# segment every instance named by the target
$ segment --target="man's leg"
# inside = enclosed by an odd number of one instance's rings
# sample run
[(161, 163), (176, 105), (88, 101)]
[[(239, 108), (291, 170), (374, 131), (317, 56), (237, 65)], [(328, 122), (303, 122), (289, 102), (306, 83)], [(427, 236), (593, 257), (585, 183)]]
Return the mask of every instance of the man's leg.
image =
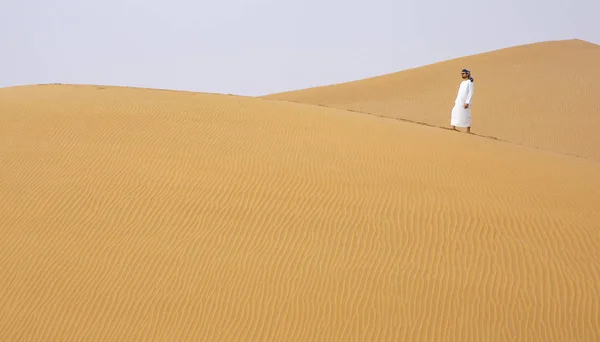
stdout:
[(466, 133), (471, 133), (470, 129), (470, 125), (468, 128), (467, 126)]

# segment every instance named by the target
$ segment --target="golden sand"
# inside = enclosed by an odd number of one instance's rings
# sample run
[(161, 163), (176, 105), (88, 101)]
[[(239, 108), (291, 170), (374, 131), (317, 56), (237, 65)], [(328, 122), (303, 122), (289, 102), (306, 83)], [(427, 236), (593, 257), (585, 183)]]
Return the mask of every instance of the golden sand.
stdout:
[[(363, 114), (308, 105), (244, 97), (126, 88), (64, 85), (0, 88), (0, 341), (350, 341), (600, 341), (600, 163), (465, 134)], [(483, 89), (476, 101), (486, 103)]]
[(450, 127), (450, 115), (461, 79), (460, 72), (465, 67), (472, 71), (475, 83), (472, 111), (472, 131), (477, 134), (551, 151), (589, 158), (600, 161), (600, 46), (579, 40), (566, 40), (530, 44), (493, 51), (446, 61), (382, 76), (346, 83), (270, 95), (265, 98), (314, 104), (356, 111), (443, 127)]

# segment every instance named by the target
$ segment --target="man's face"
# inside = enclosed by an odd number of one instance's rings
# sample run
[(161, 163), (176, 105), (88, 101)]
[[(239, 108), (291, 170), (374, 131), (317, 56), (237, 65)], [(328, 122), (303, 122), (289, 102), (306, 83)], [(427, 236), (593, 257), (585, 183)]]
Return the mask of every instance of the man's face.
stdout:
[(463, 79), (466, 79), (468, 76), (469, 75), (465, 72), (462, 72), (461, 75)]

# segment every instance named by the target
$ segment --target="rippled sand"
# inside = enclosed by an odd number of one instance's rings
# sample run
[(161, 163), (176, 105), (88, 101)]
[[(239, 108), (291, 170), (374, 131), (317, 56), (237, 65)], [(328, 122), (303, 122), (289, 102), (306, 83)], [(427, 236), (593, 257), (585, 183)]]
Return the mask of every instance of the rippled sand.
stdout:
[(348, 111), (265, 99), (142, 89), (64, 85), (0, 88), (0, 341), (150, 341), (348, 341), (512, 341), (590, 341), (600, 339), (600, 240), (600, 166), (598, 162), (466, 134)]

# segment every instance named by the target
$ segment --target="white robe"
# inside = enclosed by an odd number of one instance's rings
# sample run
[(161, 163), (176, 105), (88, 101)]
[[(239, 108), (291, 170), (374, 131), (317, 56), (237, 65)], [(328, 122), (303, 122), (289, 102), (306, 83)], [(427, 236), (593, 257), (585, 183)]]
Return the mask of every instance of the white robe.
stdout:
[[(455, 102), (454, 106), (451, 113), (451, 125), (459, 127), (471, 127), (471, 104), (473, 93), (473, 82), (467, 79), (461, 82)], [(465, 110), (464, 105), (468, 103), (469, 107)]]

